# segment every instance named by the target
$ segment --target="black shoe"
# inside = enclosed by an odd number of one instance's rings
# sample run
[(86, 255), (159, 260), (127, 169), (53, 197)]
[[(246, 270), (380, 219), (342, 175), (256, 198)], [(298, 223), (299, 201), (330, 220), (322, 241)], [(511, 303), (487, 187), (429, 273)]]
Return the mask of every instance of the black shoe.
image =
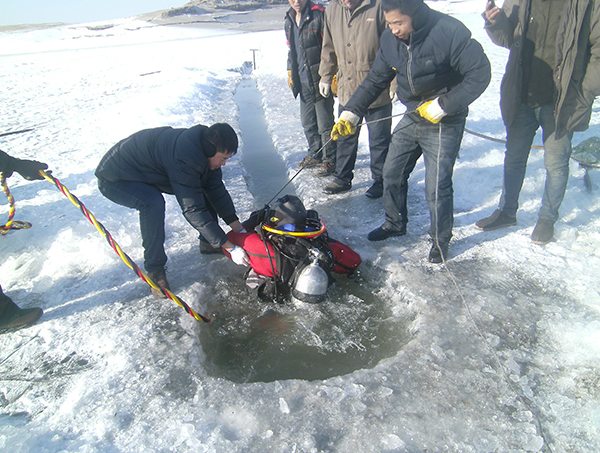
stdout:
[(304, 157), (302, 161), (297, 164), (297, 168), (301, 169), (305, 168), (309, 168), (316, 167), (322, 164), (322, 160), (320, 157), (308, 155)]
[(365, 194), (368, 198), (377, 199), (383, 196), (383, 181), (375, 181), (373, 185), (367, 190)]
[(221, 247), (214, 247), (209, 243), (206, 241), (202, 239), (200, 239), (199, 244), (199, 246), (201, 254), (223, 254), (223, 251)]
[(387, 239), (391, 237), (398, 236), (404, 236), (406, 233), (406, 224), (403, 224), (400, 229), (394, 229), (388, 228), (385, 224), (372, 231), (367, 236), (368, 240), (373, 241), (379, 241)]
[(27, 309), (20, 309), (14, 314), (9, 318), (0, 322), (0, 331), (9, 330), (13, 330), (31, 325), (35, 323), (43, 314), (43, 310), (38, 307)]
[(544, 218), (539, 218), (537, 223), (531, 235), (531, 239), (534, 244), (541, 245), (546, 245), (552, 240), (554, 232), (554, 222)]
[(428, 259), (430, 263), (441, 263), (446, 260), (448, 253), (448, 242), (441, 242), (438, 244), (434, 243), (430, 251)]
[[(152, 272), (148, 272), (148, 275), (153, 282), (159, 285), (168, 290), (170, 290), (169, 284), (166, 278), (165, 269), (160, 269)], [(157, 298), (166, 298), (166, 297), (161, 290), (151, 287), (151, 291), (153, 295)]]
[(324, 177), (332, 175), (335, 171), (336, 165), (335, 167), (335, 163), (331, 162), (324, 162), (326, 163), (322, 163), (320, 168), (316, 171), (315, 175), (319, 177)]
[(484, 231), (489, 231), (505, 227), (516, 225), (516, 217), (512, 217), (506, 214), (500, 210), (496, 210), (492, 215), (486, 218), (477, 221), (475, 225), (477, 229)]
[(352, 186), (352, 184), (348, 182), (344, 182), (334, 181), (334, 182), (324, 188), (324, 193), (329, 194), (335, 194), (346, 191), (350, 190)]

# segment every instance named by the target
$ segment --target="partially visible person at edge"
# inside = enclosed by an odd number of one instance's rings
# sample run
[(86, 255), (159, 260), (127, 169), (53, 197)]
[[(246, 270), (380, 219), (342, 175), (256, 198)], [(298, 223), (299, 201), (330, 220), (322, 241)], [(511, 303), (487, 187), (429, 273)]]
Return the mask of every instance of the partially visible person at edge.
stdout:
[(309, 147), (308, 155), (298, 164), (299, 168), (321, 167), (316, 174), (320, 176), (327, 176), (333, 173), (335, 169), (336, 151), (336, 143), (330, 139), (330, 134), (334, 121), (334, 100), (332, 96), (322, 97), (319, 90), (320, 77), (318, 72), (321, 56), (324, 22), (324, 6), (315, 4), (309, 0), (289, 0), (290, 7), (285, 17), (284, 26), (289, 49), (287, 62), (288, 74), (288, 84), (295, 98), (300, 96), (300, 109), (301, 121)]
[(537, 223), (531, 235), (532, 242), (541, 245), (549, 243), (554, 237), (554, 226), (559, 216), (559, 209), (564, 197), (568, 181), (573, 132), (587, 130), (590, 121), (592, 105), (596, 96), (600, 95), (600, 11), (597, 0), (506, 0), (501, 10), (488, 1), (484, 15), (486, 31), (495, 44), (511, 49), (501, 87), (501, 111), (507, 134), (502, 191), (498, 208), (491, 216), (477, 221), (476, 228), (485, 231), (516, 225), (519, 196), (525, 176), (527, 163), (532, 143), (538, 129), (542, 127), (546, 178)]
[(428, 258), (430, 262), (439, 263), (446, 259), (453, 226), (453, 169), (461, 143), (469, 105), (483, 93), (491, 79), (490, 64), (480, 44), (472, 38), (469, 30), (459, 21), (445, 14), (432, 10), (421, 0), (383, 0), (383, 9), (388, 28), (381, 37), (381, 47), (371, 71), (349, 101), (332, 131), (334, 137), (354, 132), (362, 114), (381, 93), (386, 91), (390, 81), (396, 76), (398, 98), (407, 108), (407, 112), (394, 129), (389, 151), (383, 168), (385, 221), (383, 225), (369, 233), (368, 240), (377, 241), (406, 234), (407, 214), (406, 201), (409, 175), (419, 157), (423, 154), (426, 168), (425, 181), (426, 198), (430, 209), (431, 226), (429, 231), (433, 244)]
[[(237, 265), (248, 265), (248, 257), (243, 249), (231, 243), (218, 223), (217, 214), (235, 233), (244, 229), (238, 219), (231, 197), (223, 184), (221, 167), (237, 152), (238, 140), (236, 133), (228, 124), (218, 123), (211, 126), (197, 125), (188, 129), (164, 127), (142, 130), (117, 143), (103, 157), (95, 172), (100, 192), (108, 199), (118, 204), (138, 210), (144, 255), (144, 266), (150, 278), (165, 288), (170, 289), (165, 272), (167, 257), (164, 250), (165, 232), (165, 201), (162, 193), (174, 194), (186, 219), (200, 234), (200, 253), (220, 253), (224, 247)], [(161, 291), (152, 288), (152, 293), (157, 297), (165, 297)]]
[[(25, 309), (21, 309), (7, 296), (3, 292), (0, 285), (0, 333), (13, 330), (33, 324), (42, 316), (43, 312), (42, 308), (36, 307)], [(14, 171), (18, 172), (25, 180), (32, 180), (45, 179), (39, 173), (40, 170), (44, 170), (48, 168), (47, 164), (36, 161), (15, 158), (0, 150), (0, 171), (6, 179), (11, 176)]]
[[(321, 77), (320, 90), (323, 97), (330, 96), (333, 78), (337, 75), (337, 94), (339, 101), (339, 114), (343, 111), (346, 105), (373, 65), (380, 45), (380, 37), (386, 27), (380, 0), (331, 0), (326, 9), (326, 18), (319, 71)], [(369, 134), (370, 166), (373, 184), (366, 192), (366, 197), (379, 198), (383, 195), (383, 181), (382, 170), (388, 150), (391, 135), (392, 113), (392, 105), (389, 87), (376, 98), (372, 99), (370, 105), (359, 115), (366, 120)], [(337, 155), (333, 182), (324, 188), (325, 193), (333, 194), (351, 190), (354, 169), (358, 150), (358, 134), (338, 140)]]

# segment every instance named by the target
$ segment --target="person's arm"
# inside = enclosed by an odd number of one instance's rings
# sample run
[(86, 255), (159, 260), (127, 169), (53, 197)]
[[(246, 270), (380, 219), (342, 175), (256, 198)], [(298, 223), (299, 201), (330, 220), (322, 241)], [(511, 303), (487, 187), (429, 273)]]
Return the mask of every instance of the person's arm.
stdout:
[(447, 116), (456, 113), (465, 109), (483, 93), (489, 84), (491, 79), (491, 65), (479, 42), (471, 38), (470, 33), (466, 27), (460, 27), (455, 34), (450, 39), (450, 64), (453, 69), (462, 76), (462, 81), (447, 92), (442, 95), (438, 98), (440, 106)]
[(10, 177), (14, 171), (20, 174), (25, 180), (38, 180), (45, 179), (39, 173), (40, 170), (45, 170), (48, 168), (47, 164), (32, 160), (20, 159), (12, 157), (3, 151), (0, 150), (0, 172), (2, 172), (6, 178)]
[(338, 71), (337, 56), (336, 56), (334, 44), (330, 28), (329, 11), (329, 7), (325, 11), (325, 16), (323, 32), (323, 43), (321, 51), (321, 59), (319, 69), (319, 75), (322, 83), (331, 85), (333, 77)]
[(582, 87), (584, 96), (591, 106), (596, 97), (600, 96), (600, 4), (599, 0), (593, 0), (593, 4), (591, 9), (589, 42), (590, 57), (583, 80)]
[(505, 0), (501, 9), (495, 6), (494, 2), (488, 1), (486, 5), (486, 9), (483, 15), (485, 22), (484, 28), (492, 41), (496, 45), (510, 49), (513, 43), (514, 37), (514, 31), (518, 23), (520, 7), (518, 0)]

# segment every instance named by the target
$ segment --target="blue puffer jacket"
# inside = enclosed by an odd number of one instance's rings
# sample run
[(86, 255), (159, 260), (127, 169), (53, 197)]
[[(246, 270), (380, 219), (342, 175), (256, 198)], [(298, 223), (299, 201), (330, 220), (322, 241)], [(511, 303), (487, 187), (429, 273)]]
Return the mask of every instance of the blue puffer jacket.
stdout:
[(439, 97), (439, 103), (448, 116), (457, 115), (466, 117), (468, 113), (468, 106), (484, 92), (491, 79), (490, 63), (481, 46), (476, 40), (472, 39), (470, 31), (459, 21), (445, 14), (432, 10), (423, 3), (417, 10), (412, 18), (414, 31), (408, 44), (394, 36), (388, 27), (381, 36), (381, 46), (372, 69), (345, 108), (360, 116), (364, 115), (368, 107), (397, 75), (397, 92), (399, 100), (407, 107), (407, 111), (411, 112), (424, 102)]
[(113, 146), (102, 159), (94, 174), (99, 178), (111, 181), (126, 181), (141, 182), (154, 187), (162, 192), (175, 195), (188, 222), (201, 233), (206, 240), (216, 247), (223, 245), (228, 238), (209, 212), (207, 202), (213, 206), (219, 216), (228, 224), (238, 220), (232, 200), (223, 183), (221, 169), (210, 170), (208, 158), (214, 156), (214, 148), (210, 150), (202, 145), (202, 135), (208, 128), (201, 124), (188, 129), (174, 129), (170, 127), (162, 127), (144, 130), (137, 132)]

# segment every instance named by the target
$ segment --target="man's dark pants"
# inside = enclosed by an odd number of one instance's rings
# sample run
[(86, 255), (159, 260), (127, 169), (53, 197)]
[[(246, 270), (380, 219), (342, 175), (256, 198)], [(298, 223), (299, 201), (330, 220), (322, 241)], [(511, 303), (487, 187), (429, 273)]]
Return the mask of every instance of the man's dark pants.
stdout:
[(386, 214), (386, 223), (389, 228), (398, 229), (407, 220), (406, 213), (407, 180), (419, 157), (423, 154), (426, 168), (425, 181), (426, 197), (430, 210), (431, 226), (429, 232), (430, 236), (441, 243), (448, 243), (452, 237), (453, 219), (453, 169), (461, 144), (466, 119), (462, 117), (448, 117), (438, 124), (434, 124), (417, 116), (405, 115), (395, 128), (383, 170), (384, 188), (383, 203)]
[(138, 210), (141, 234), (144, 251), (144, 266), (147, 272), (153, 272), (164, 268), (167, 258), (164, 248), (165, 234), (165, 202), (162, 192), (152, 186), (140, 182), (120, 181), (114, 182), (99, 178), (98, 187), (101, 193), (110, 200), (120, 205)]
[[(374, 181), (381, 181), (383, 177), (383, 169), (390, 142), (392, 118), (392, 103), (380, 107), (368, 110), (364, 118), (367, 123), (369, 137), (370, 159), (371, 176)], [(360, 125), (356, 133), (342, 137), (337, 142), (337, 152), (336, 169), (334, 174), (336, 182), (345, 183), (351, 183), (357, 155), (360, 130)], [(340, 114), (345, 108), (340, 105), (339, 112)], [(362, 123), (362, 117), (358, 123)]]
[(312, 156), (319, 152), (324, 144), (329, 143), (316, 158), (325, 162), (330, 162), (335, 163), (336, 159), (336, 142), (330, 139), (331, 130), (334, 124), (334, 100), (332, 95), (326, 98), (317, 95), (318, 99), (315, 102), (312, 95), (308, 94), (307, 88), (304, 88), (300, 95), (300, 105), (301, 121), (309, 146), (309, 156)]

